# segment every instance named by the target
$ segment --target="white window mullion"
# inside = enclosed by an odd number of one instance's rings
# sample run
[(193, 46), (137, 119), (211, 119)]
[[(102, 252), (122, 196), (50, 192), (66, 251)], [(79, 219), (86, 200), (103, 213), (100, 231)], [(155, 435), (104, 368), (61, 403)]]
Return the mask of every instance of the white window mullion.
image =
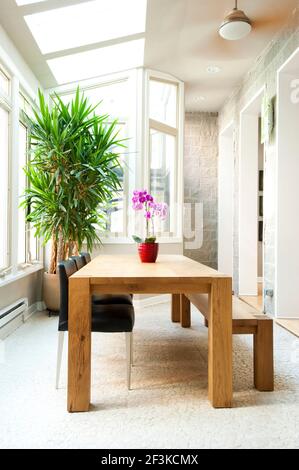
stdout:
[(168, 134), (173, 136), (176, 137), (178, 133), (177, 129), (167, 125), (161, 122), (151, 119), (149, 121), (150, 128), (154, 129), (162, 133)]
[(158, 72), (148, 71), (147, 76), (146, 94), (147, 110), (146, 118), (147, 122), (146, 153), (148, 161), (147, 165), (150, 191), (158, 201), (168, 203), (170, 212), (167, 221), (161, 223), (157, 221), (157, 235), (165, 241), (182, 240), (183, 200), (183, 170), (182, 166), (184, 121), (184, 88), (183, 83)]
[(10, 220), (11, 232), (10, 236), (11, 244), (11, 265), (13, 274), (17, 273), (18, 263), (18, 210), (19, 202), (18, 193), (19, 195), (18, 186), (19, 182), (18, 180), (19, 172), (18, 174), (19, 162), (19, 80), (15, 77), (12, 78), (12, 101), (11, 124), (11, 132), (10, 136), (11, 140), (10, 150), (11, 186), (11, 207)]
[(177, 111), (177, 124), (178, 128), (177, 147), (177, 194), (178, 214), (177, 233), (179, 237), (183, 238), (183, 228), (184, 206), (184, 163), (183, 159), (184, 155), (184, 141), (185, 119), (185, 86), (183, 82), (180, 82), (178, 86)]

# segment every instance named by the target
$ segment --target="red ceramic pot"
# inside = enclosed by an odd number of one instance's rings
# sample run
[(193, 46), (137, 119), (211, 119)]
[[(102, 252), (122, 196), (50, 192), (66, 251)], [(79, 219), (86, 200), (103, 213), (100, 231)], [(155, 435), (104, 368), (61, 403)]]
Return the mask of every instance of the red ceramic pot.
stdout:
[(158, 255), (159, 248), (159, 244), (157, 243), (142, 243), (138, 244), (138, 250), (141, 262), (146, 263), (155, 263)]

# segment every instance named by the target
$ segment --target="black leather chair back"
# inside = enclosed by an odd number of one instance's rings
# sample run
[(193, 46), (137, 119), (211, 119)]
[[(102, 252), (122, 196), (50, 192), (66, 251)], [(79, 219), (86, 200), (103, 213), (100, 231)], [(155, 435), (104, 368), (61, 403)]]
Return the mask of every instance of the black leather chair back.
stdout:
[(70, 259), (74, 260), (76, 264), (78, 270), (82, 268), (87, 264), (85, 258), (81, 256), (72, 256)]
[(68, 331), (68, 287), (69, 285), (68, 278), (77, 271), (76, 261), (69, 259), (71, 260), (64, 261), (58, 264), (58, 268), (60, 285), (60, 307), (59, 318), (58, 331)]
[(85, 258), (86, 264), (90, 262), (91, 262), (91, 257), (90, 253), (85, 252), (81, 252), (80, 255)]

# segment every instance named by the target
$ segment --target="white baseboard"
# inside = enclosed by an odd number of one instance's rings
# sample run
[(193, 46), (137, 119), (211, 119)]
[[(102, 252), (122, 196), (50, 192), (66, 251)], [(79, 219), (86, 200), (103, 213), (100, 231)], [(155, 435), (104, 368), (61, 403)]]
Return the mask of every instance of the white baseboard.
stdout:
[(38, 302), (33, 304), (29, 307), (27, 309), (24, 313), (23, 316), (23, 321), (25, 322), (34, 314), (38, 311)]
[(33, 315), (39, 311), (40, 311), (38, 307), (40, 303), (41, 302), (36, 302), (26, 309), (26, 311), (15, 318), (0, 329), (0, 340), (2, 340), (9, 336), (11, 334), (17, 329), (30, 319)]
[(163, 295), (158, 295), (141, 299), (135, 299), (134, 297), (134, 307), (139, 308), (157, 305), (163, 303), (169, 302), (171, 300), (171, 296), (168, 294), (161, 294)]

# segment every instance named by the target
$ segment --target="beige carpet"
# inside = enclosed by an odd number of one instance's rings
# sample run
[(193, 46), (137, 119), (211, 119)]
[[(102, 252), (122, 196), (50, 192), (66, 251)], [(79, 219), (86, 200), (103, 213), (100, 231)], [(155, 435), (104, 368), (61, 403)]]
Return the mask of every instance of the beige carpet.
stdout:
[(275, 326), (276, 389), (275, 393), (260, 393), (253, 389), (251, 337), (234, 337), (234, 409), (214, 410), (207, 399), (207, 332), (199, 315), (194, 312), (192, 329), (185, 330), (170, 322), (170, 304), (153, 306), (137, 310), (134, 348), (136, 365), (133, 370), (133, 390), (128, 392), (126, 388), (125, 367), (125, 343), (123, 335), (110, 335), (94, 334), (93, 339), (93, 370), (92, 413), (70, 414), (66, 413), (66, 354), (64, 360), (60, 391), (55, 391), (54, 386), (56, 351), (57, 320), (40, 313), (6, 339), (4, 344), (5, 356), (0, 367), (0, 448), (219, 448), (284, 448), (299, 447), (299, 339)]

